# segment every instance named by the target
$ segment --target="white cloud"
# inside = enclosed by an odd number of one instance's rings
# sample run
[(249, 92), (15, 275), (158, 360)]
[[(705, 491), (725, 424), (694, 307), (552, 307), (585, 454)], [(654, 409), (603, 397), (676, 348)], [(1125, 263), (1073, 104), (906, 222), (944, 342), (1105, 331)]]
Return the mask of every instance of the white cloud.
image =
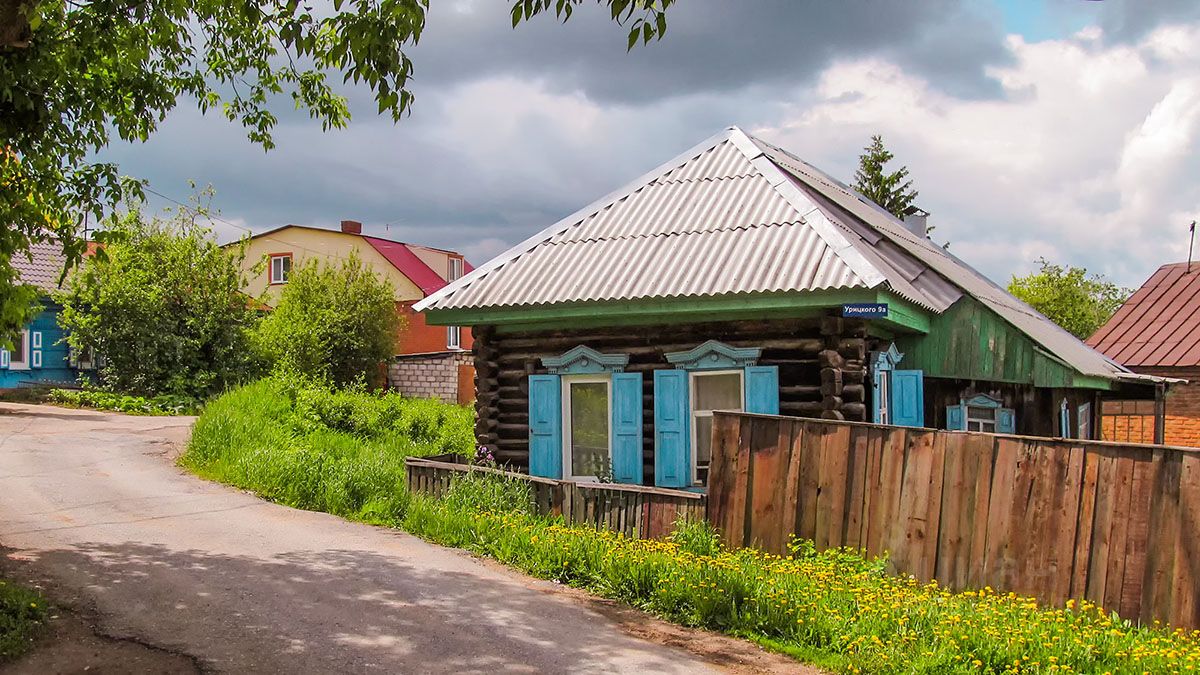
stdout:
[(1121, 283), (1137, 285), (1158, 265), (1185, 257), (1187, 224), (1200, 214), (1200, 60), (1189, 47), (1200, 35), (1200, 25), (1162, 27), (1134, 45), (1107, 46), (1098, 29), (1090, 28), (1067, 38), (1030, 43), (1013, 36), (1007, 42), (1013, 63), (991, 72), (1005, 90), (1003, 99), (967, 100), (946, 95), (933, 84), (881, 59), (844, 61), (827, 68), (813, 88), (799, 92), (779, 121), (757, 130), (839, 176), (852, 176), (858, 149), (872, 133), (881, 133), (900, 161), (908, 165), (921, 193), (919, 204), (931, 211), (938, 237), (951, 239), (954, 252), (1001, 283), (1012, 273), (1027, 270), (1038, 256), (1106, 273)]

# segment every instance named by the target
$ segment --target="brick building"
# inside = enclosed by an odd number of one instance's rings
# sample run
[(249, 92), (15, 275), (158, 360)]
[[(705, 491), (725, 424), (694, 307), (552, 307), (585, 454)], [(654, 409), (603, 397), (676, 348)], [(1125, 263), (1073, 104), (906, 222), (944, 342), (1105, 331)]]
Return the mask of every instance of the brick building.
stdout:
[(409, 396), (440, 398), (447, 401), (467, 402), (460, 393), (464, 379), (469, 383), (473, 378), (473, 368), (465, 358), (472, 346), (470, 330), (457, 327), (427, 325), (423, 315), (412, 311), (412, 305), (473, 269), (460, 253), (362, 234), (362, 223), (345, 219), (338, 230), (295, 225), (287, 225), (254, 235), (247, 241), (243, 267), (248, 283), (247, 292), (269, 308), (275, 304), (293, 266), (315, 257), (333, 265), (353, 254), (389, 282), (395, 290), (396, 310), (404, 322), (397, 336), (396, 357), (387, 367), (387, 384)]
[[(1168, 445), (1200, 447), (1200, 263), (1175, 263), (1161, 266), (1088, 341), (1089, 345), (1135, 372), (1185, 380), (1172, 385), (1166, 395), (1163, 443)], [(1101, 429), (1104, 440), (1153, 443), (1153, 407), (1146, 402), (1107, 401), (1102, 409)]]

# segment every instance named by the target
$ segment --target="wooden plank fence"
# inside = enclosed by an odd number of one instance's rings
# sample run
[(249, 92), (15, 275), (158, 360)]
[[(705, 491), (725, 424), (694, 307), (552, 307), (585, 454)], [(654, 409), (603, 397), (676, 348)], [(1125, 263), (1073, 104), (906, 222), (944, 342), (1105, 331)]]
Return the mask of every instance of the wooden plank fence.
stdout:
[(561, 515), (569, 523), (607, 529), (636, 538), (662, 538), (671, 534), (678, 519), (704, 520), (706, 512), (706, 496), (700, 493), (623, 484), (562, 481), (488, 467), (473, 466), (452, 461), (448, 458), (406, 458), (407, 481), (411, 492), (441, 497), (455, 478), (469, 472), (487, 472), (516, 478), (530, 483), (536, 510), (542, 515)]
[(875, 556), (888, 551), (893, 569), (958, 589), (990, 586), (1060, 605), (1068, 598), (1088, 599), (1127, 618), (1147, 622), (1157, 619), (1179, 627), (1200, 628), (1200, 449), (942, 431), (734, 413), (715, 413), (708, 516), (730, 546), (752, 546), (783, 553), (790, 535), (814, 540), (819, 549), (849, 545)]

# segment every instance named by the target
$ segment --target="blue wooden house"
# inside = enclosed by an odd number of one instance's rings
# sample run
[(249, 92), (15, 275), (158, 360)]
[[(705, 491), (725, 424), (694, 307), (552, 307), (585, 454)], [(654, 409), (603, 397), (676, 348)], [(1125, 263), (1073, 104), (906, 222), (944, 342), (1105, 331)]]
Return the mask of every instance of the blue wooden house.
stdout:
[(669, 487), (703, 487), (707, 481), (712, 411), (733, 410), (912, 426), (1096, 439), (1101, 399), (1153, 398), (1162, 391), (1163, 380), (1132, 372), (1100, 355), (927, 238), (923, 221), (901, 222), (866, 198), (786, 151), (731, 127), (546, 229), (417, 304), (430, 324), (473, 325), (478, 442), (491, 448), (499, 460), (551, 478), (604, 479)]
[(17, 269), (22, 283), (36, 286), (42, 293), (39, 300), (42, 310), (22, 331), (11, 349), (0, 349), (0, 389), (9, 389), (38, 384), (75, 384), (81, 373), (91, 369), (93, 364), (88, 361), (80, 362), (74, 358), (64, 340), (65, 332), (57, 321), (62, 307), (53, 301), (52, 294), (56, 289), (66, 260), (58, 245), (51, 242), (34, 244), (31, 249), (31, 258), (19, 253), (13, 257), (13, 266)]

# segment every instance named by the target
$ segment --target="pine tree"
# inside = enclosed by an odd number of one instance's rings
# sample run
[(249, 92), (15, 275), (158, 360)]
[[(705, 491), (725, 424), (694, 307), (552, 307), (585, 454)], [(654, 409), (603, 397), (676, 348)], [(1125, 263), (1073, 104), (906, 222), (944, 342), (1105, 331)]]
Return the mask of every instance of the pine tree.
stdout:
[(859, 167), (855, 174), (855, 189), (898, 218), (915, 213), (918, 209), (913, 203), (918, 195), (917, 191), (912, 189), (912, 184), (907, 167), (902, 166), (896, 171), (887, 174), (885, 167), (895, 156), (886, 149), (880, 135), (874, 135), (859, 159)]

